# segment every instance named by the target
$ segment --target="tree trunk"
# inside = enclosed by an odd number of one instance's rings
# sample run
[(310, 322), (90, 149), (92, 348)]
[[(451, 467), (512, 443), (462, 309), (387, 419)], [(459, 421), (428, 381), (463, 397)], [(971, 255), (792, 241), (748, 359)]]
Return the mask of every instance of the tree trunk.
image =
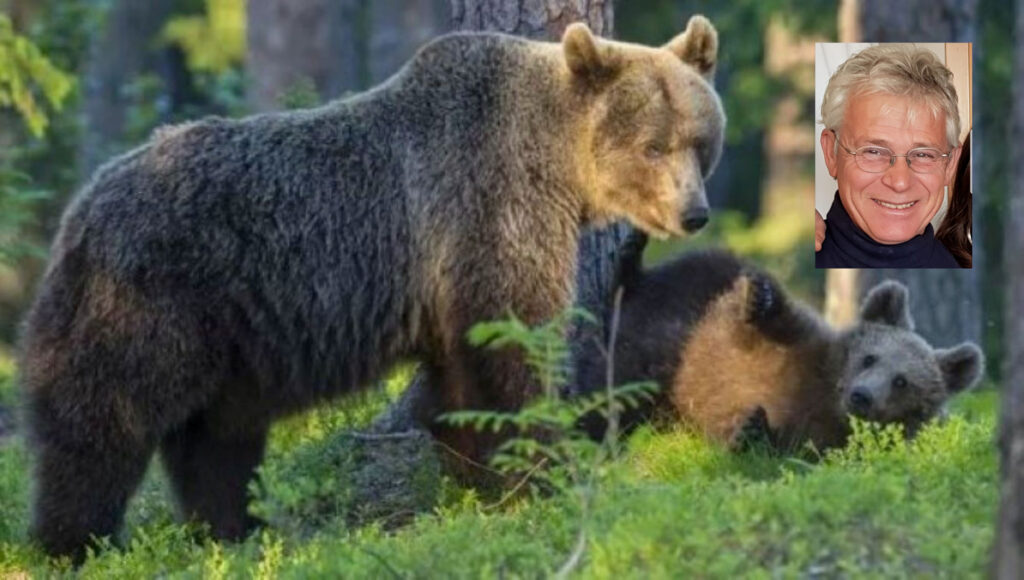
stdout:
[[(935, 346), (948, 346), (966, 340), (981, 342), (980, 266), (972, 269), (950, 270), (920, 269), (864, 269), (857, 274), (856, 291), (848, 294), (859, 298), (882, 279), (896, 279), (906, 284), (910, 291), (912, 312), (917, 331)], [(937, 3), (918, 0), (890, 5), (876, 0), (861, 0), (860, 27), (864, 35), (862, 42), (969, 42), (973, 41), (976, 2), (972, 1), (941, 0)], [(975, 220), (973, 236), (976, 255), (980, 250), (982, 224)], [(830, 272), (827, 285), (831, 287), (843, 280)], [(976, 189), (975, 196), (985, 195)]]
[(282, 97), (291, 92), (311, 88), (324, 100), (364, 88), (367, 81), (365, 40), (367, 0), (249, 0), (247, 4), (247, 72), (249, 79), (248, 100), (254, 112), (282, 109)]
[(1001, 494), (993, 566), (994, 576), (1001, 579), (1018, 579), (1024, 577), (1024, 97), (1024, 1), (1017, 1), (1013, 89), (1011, 165), (1014, 171), (1004, 227), (1004, 258), (1008, 290), (1006, 301), (1004, 339), (1006, 352), (999, 443), (1001, 474)]
[(568, 25), (577, 21), (585, 21), (595, 34), (612, 37), (613, 7), (611, 0), (520, 0), (516, 3), (505, 0), (451, 0), (453, 28), (461, 30), (484, 30), (502, 32), (539, 40), (558, 40)]
[(37, 9), (34, 2), (27, 0), (0, 0), (0, 13), (6, 14), (11, 20), (14, 31), (20, 34), (24, 34)]
[(860, 0), (862, 7), (860, 23), (864, 42), (971, 42), (973, 38), (977, 0), (939, 0), (935, 1), (911, 0), (895, 4), (881, 0)]
[(249, 0), (247, 38), (248, 45), (247, 68), (250, 80), (249, 102), (255, 112), (282, 109), (282, 96), (305, 87), (314, 88), (319, 100), (327, 100), (366, 89), (383, 81), (400, 68), (421, 45), (449, 29), (449, 14), (445, 0), (308, 0), (299, 3), (289, 0)]
[[(515, 34), (541, 40), (559, 40), (568, 24), (581, 20), (587, 23), (596, 34), (611, 36), (613, 13), (612, 0), (526, 0), (516, 3), (499, 0), (452, 0), (453, 28), (461, 30), (488, 30)], [(629, 226), (620, 222), (605, 228), (586, 230), (583, 235), (578, 254), (577, 288), (576, 305), (589, 311), (601, 322), (607, 319), (613, 288), (614, 269), (619, 248), (631, 230)], [(399, 401), (374, 422), (374, 430), (401, 431), (430, 424), (438, 410), (432, 394), (437, 387), (428, 385), (423, 372), (417, 374)], [(576, 326), (569, 337), (574, 359), (581, 351), (583, 345), (592, 340), (604, 340), (604, 324)]]
[(125, 90), (141, 73), (156, 70), (159, 56), (152, 42), (166, 22), (175, 4), (174, 0), (152, 0), (145, 2), (126, 0), (115, 0), (108, 11), (102, 29), (92, 42), (83, 82), (83, 104), (85, 123), (82, 141), (80, 168), (84, 176), (90, 175), (95, 168), (117, 151), (126, 127), (127, 112), (130, 107), (130, 97)]
[(415, 52), (421, 46), (432, 38), (449, 30), (451, 22), (447, 0), (375, 0), (372, 4), (370, 16), (371, 26), (368, 51), (370, 85), (378, 84), (396, 72)]

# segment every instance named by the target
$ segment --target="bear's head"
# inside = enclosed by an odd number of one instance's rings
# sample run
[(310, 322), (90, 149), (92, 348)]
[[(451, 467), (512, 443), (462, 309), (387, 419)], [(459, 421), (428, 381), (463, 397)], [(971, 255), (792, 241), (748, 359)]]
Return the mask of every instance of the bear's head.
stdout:
[(843, 333), (840, 341), (844, 362), (838, 386), (841, 392), (841, 404), (844, 411), (858, 417), (880, 422), (902, 422), (911, 434), (923, 423), (941, 413), (945, 402), (951, 397), (975, 385), (982, 375), (984, 362), (982, 353), (976, 345), (966, 342), (948, 349), (934, 349), (914, 331), (908, 304), (907, 288), (896, 281), (886, 281), (872, 289), (864, 300), (859, 323)]
[(685, 31), (660, 49), (595, 38), (583, 23), (569, 25), (561, 41), (573, 93), (581, 98), (586, 118), (576, 146), (590, 220), (626, 219), (642, 230), (659, 238), (696, 231), (706, 223), (709, 211), (704, 185), (721, 155), (725, 119), (721, 102), (711, 83), (717, 57), (717, 32), (704, 16), (692, 16)]

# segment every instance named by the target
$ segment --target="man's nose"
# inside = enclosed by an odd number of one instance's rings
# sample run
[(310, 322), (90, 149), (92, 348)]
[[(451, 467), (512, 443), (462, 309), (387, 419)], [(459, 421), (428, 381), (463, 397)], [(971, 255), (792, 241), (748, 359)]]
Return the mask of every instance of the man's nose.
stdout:
[(894, 191), (905, 191), (911, 186), (912, 172), (906, 163), (906, 159), (902, 157), (896, 157), (892, 167), (886, 170), (881, 182)]

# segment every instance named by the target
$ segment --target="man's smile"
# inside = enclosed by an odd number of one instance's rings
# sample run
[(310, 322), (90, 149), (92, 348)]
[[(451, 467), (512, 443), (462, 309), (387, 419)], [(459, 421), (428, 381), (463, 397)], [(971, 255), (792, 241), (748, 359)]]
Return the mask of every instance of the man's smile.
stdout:
[(905, 210), (909, 209), (914, 206), (917, 202), (917, 200), (912, 201), (898, 204), (881, 200), (876, 198), (871, 199), (878, 205), (884, 208), (892, 210)]

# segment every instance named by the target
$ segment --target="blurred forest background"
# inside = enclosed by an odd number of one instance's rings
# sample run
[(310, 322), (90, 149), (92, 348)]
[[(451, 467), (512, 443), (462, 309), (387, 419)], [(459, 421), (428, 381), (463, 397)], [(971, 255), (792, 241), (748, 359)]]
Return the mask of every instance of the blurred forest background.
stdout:
[[(397, 70), (423, 42), (472, 17), (458, 0), (0, 0), (0, 350), (11, 351), (20, 319), (45, 263), (46, 250), (67, 201), (100, 163), (144, 141), (155, 127), (207, 115), (239, 116), (262, 111), (306, 107), (373, 86)], [(969, 2), (903, 2), (896, 9), (871, 0), (859, 1), (860, 19), (845, 26), (843, 12), (852, 2), (748, 0), (726, 3), (677, 0), (629, 0), (614, 3), (614, 26), (603, 34), (624, 40), (658, 45), (680, 31), (691, 13), (706, 13), (720, 31), (721, 53), (715, 84), (723, 97), (729, 121), (726, 153), (710, 184), (713, 224), (696, 239), (653, 246), (647, 255), (653, 262), (689, 246), (723, 243), (765, 265), (806, 301), (824, 304), (826, 275), (813, 269), (811, 206), (813, 194), (813, 61), (815, 41), (865, 40), (975, 41), (975, 269), (969, 272), (864, 274), (860, 289), (841, 299), (850, 304), (881, 275), (900, 277), (911, 286), (922, 333), (941, 347), (967, 338), (983, 342), (993, 379), (999, 377), (1003, 347), (1003, 219), (1008, 207), (1009, 122), (1014, 4), (992, 0)], [(480, 27), (517, 32), (519, 8), (512, 8), (507, 22), (480, 23)]]

